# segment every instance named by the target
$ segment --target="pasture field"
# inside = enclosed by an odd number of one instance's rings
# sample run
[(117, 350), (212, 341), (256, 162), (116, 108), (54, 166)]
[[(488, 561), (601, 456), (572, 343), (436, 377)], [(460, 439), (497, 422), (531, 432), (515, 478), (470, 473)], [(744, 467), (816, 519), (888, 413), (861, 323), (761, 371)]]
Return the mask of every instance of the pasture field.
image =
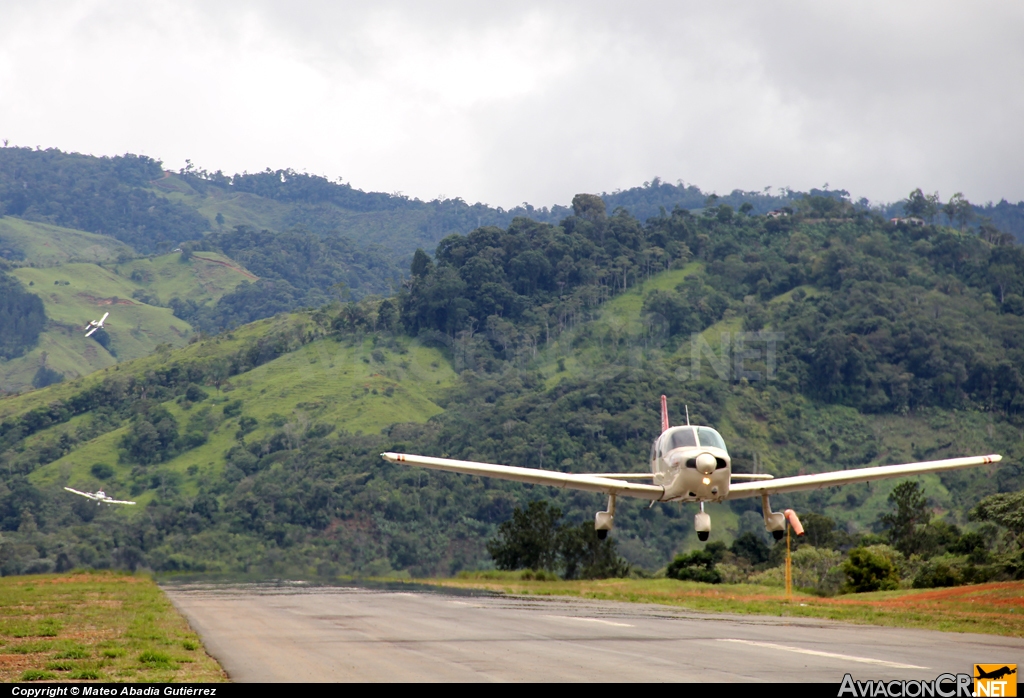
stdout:
[(136, 253), (127, 245), (109, 236), (7, 216), (0, 218), (0, 255), (17, 263), (28, 260), (35, 266), (50, 266), (72, 262), (102, 263), (115, 261), (122, 257), (134, 257)]
[(546, 581), (525, 578), (523, 572), (474, 572), (454, 578), (417, 581), (448, 587), (484, 589), (513, 595), (569, 596), (605, 600), (664, 604), (703, 612), (808, 617), (867, 624), (957, 632), (982, 633), (1024, 638), (1024, 582), (1018, 581), (935, 589), (891, 591), (843, 595), (827, 598), (797, 593), (788, 601), (782, 588), (739, 584), (714, 585), (668, 579), (616, 579), (573, 581)]
[[(25, 289), (41, 297), (49, 321), (36, 347), (20, 358), (0, 363), (0, 389), (14, 392), (28, 388), (40, 364), (62, 373), (67, 381), (124, 361), (150, 355), (158, 345), (183, 346), (192, 334), (191, 325), (175, 316), (167, 305), (174, 297), (210, 305), (244, 281), (256, 281), (255, 276), (225, 256), (204, 251), (183, 263), (180, 253), (135, 259), (119, 264), (72, 263), (16, 268), (11, 273), (21, 281)], [(104, 328), (110, 339), (109, 346), (104, 347), (93, 338), (84, 337), (83, 328), (86, 322), (100, 318), (105, 311), (111, 314)], [(36, 244), (56, 245), (65, 238), (51, 235)], [(0, 221), (0, 233), (11, 224), (4, 219)], [(88, 252), (96, 247), (86, 245), (82, 249)]]
[(227, 677), (216, 661), (205, 652), (201, 641), (151, 578), (124, 573), (76, 571), (64, 574), (5, 577), (0, 580), (0, 681), (58, 680), (134, 682), (227, 682)]
[[(397, 345), (401, 351), (374, 349), (372, 341), (348, 344), (324, 337), (232, 379), (220, 388), (205, 386), (210, 398), (194, 407), (173, 401), (163, 403), (183, 427), (193, 416), (205, 414), (213, 426), (206, 442), (162, 464), (161, 473), (176, 473), (186, 494), (195, 495), (199, 480), (221, 470), (226, 452), (236, 444), (242, 419), (254, 420), (246, 439), (264, 438), (291, 421), (302, 433), (313, 422), (342, 426), (352, 432), (376, 433), (393, 422), (424, 422), (443, 410), (434, 402), (456, 377), (450, 365), (438, 350), (409, 339)], [(132, 466), (118, 461), (118, 446), (128, 429), (127, 425), (100, 435), (62, 457), (40, 467), (29, 476), (35, 485), (58, 492), (64, 485), (89, 490), (103, 487), (140, 502), (139, 510), (120, 511), (115, 515), (136, 516), (155, 494), (153, 490), (129, 494)], [(90, 417), (82, 416), (33, 435), (27, 445), (76, 431)], [(111, 465), (114, 475), (101, 482), (89, 470), (95, 462)], [(240, 412), (231, 417), (222, 414), (228, 402), (241, 403)], [(180, 353), (193, 352), (203, 343), (218, 347), (220, 338), (189, 346)], [(126, 371), (151, 363), (149, 357), (125, 366)], [(225, 350), (237, 343), (225, 337), (222, 346)]]

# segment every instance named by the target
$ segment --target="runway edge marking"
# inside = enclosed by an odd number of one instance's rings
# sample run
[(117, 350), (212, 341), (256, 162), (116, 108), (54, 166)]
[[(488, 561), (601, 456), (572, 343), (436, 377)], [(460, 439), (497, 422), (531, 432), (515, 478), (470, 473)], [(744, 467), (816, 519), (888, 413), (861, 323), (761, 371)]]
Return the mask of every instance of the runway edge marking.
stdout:
[(840, 659), (848, 661), (884, 666), (894, 668), (917, 669), (929, 669), (926, 667), (866, 657), (862, 657), (828, 652), (772, 643), (730, 638), (718, 638), (717, 641), (735, 643), (774, 649), (809, 655)]
[(631, 624), (615, 622), (596, 618), (571, 616), (549, 615), (545, 615), (544, 617), (553, 619), (600, 623), (613, 626), (622, 627), (636, 627)]

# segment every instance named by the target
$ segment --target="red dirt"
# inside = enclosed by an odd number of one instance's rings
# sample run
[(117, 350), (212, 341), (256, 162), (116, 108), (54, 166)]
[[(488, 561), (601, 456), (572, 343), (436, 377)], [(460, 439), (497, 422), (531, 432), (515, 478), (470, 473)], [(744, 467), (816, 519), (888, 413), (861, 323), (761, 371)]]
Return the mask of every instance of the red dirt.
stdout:
[(202, 257), (196, 254), (192, 254), (193, 258), (227, 267), (251, 279), (258, 279), (260, 278), (239, 267), (220, 260), (218, 260)]

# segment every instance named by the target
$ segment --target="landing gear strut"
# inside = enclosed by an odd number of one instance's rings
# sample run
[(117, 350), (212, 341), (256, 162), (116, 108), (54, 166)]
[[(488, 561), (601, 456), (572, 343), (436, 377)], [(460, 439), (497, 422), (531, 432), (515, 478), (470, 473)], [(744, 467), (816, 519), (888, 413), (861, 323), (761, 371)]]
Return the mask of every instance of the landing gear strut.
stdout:
[(606, 539), (609, 531), (613, 528), (616, 499), (616, 495), (610, 494), (606, 511), (600, 511), (595, 514), (595, 528), (597, 536), (600, 540)]
[(700, 513), (696, 514), (694, 524), (698, 539), (703, 542), (708, 540), (710, 535), (711, 525), (710, 516), (704, 512), (704, 502), (700, 502)]
[(762, 502), (763, 514), (766, 528), (773, 536), (776, 541), (781, 540), (785, 534), (786, 519), (784, 513), (778, 512), (771, 512), (768, 494), (762, 494)]

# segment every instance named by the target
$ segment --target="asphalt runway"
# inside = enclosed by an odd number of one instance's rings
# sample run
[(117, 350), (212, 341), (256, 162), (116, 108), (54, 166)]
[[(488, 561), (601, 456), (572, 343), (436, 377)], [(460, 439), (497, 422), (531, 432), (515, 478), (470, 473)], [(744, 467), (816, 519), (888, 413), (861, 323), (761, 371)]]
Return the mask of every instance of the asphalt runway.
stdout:
[(163, 587), (234, 682), (459, 682), (463, 681), (682, 682), (840, 682), (846, 672), (856, 680), (933, 679), (942, 673), (971, 673), (973, 663), (1024, 663), (1024, 641), (1003, 637), (853, 625), (813, 619), (703, 614), (656, 605), (597, 601), (567, 598), (475, 595), (422, 588), (407, 592), (381, 588), (194, 584)]

